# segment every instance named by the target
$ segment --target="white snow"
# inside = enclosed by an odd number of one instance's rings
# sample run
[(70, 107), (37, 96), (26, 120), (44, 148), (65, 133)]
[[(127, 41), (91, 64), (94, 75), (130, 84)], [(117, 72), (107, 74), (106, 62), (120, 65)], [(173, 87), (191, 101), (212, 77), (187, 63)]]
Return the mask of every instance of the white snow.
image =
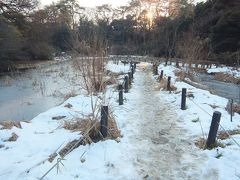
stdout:
[(229, 74), (237, 78), (240, 78), (240, 71), (238, 70), (235, 69), (237, 68), (229, 67), (217, 67), (219, 68), (214, 67), (212, 68), (208, 68), (207, 71), (209, 74), (214, 73), (224, 73)]
[[(228, 100), (224, 98), (214, 95), (207, 91), (198, 89), (187, 84), (183, 82), (177, 82), (174, 84), (177, 88), (177, 93), (170, 94), (167, 92), (161, 92), (161, 94), (167, 101), (172, 103), (177, 109), (177, 114), (184, 120), (179, 125), (188, 130), (189, 136), (191, 136), (195, 139), (199, 139), (201, 137), (207, 138), (208, 133), (211, 122), (211, 118), (214, 111), (218, 111), (222, 113), (219, 130), (221, 131), (239, 129), (240, 127), (240, 115), (236, 113), (233, 118), (233, 122), (230, 122), (230, 116), (225, 109), (228, 102)], [(219, 141), (225, 145), (232, 144), (223, 148), (219, 148), (211, 150), (207, 150), (203, 151), (209, 156), (207, 163), (209, 168), (214, 169), (218, 172), (218, 179), (239, 179), (240, 175), (240, 169), (238, 166), (240, 159), (239, 155), (240, 147), (233, 141), (235, 140), (240, 145), (240, 135), (233, 135), (228, 140)], [(192, 93), (194, 96), (194, 98), (187, 98), (187, 110), (184, 111), (180, 110), (181, 98), (181, 88), (187, 88), (187, 91)], [(170, 75), (174, 77), (172, 73), (176, 68), (175, 67), (159, 65), (159, 70), (164, 70), (164, 71), (168, 77)], [(218, 153), (223, 155), (219, 159), (215, 159)], [(217, 106), (215, 109), (209, 105), (213, 105)], [(199, 119), (198, 123), (192, 121)], [(224, 72), (231, 72), (229, 70)], [(233, 138), (234, 140), (230, 139)]]
[[(207, 91), (195, 88), (185, 83), (176, 81), (176, 78), (173, 72), (176, 68), (172, 66), (166, 66), (160, 65), (158, 70), (164, 70), (164, 77), (171, 76), (174, 84), (177, 88), (176, 92), (155, 91), (154, 87), (157, 83), (151, 73), (151, 65), (147, 63), (142, 63), (138, 65), (133, 84), (130, 92), (124, 95), (124, 106), (119, 106), (117, 101), (118, 97), (118, 93), (112, 85), (108, 87), (104, 103), (109, 104), (121, 131), (122, 137), (119, 142), (112, 140), (102, 141), (92, 145), (81, 146), (70, 153), (63, 162), (64, 166), (60, 164), (59, 173), (55, 167), (44, 179), (57, 179), (61, 180), (70, 179), (145, 179), (218, 179), (222, 180), (229, 179), (239, 179), (240, 175), (240, 170), (239, 165), (240, 159), (239, 152), (240, 148), (231, 138), (220, 142), (231, 145), (221, 148), (210, 150), (201, 150), (194, 145), (195, 141), (202, 137), (206, 137), (208, 133), (212, 115), (214, 111), (222, 112), (221, 125), (225, 130), (239, 129), (239, 122), (240, 116), (236, 113), (231, 123), (229, 115), (225, 109), (227, 103), (227, 99), (213, 95)], [(22, 130), (14, 127), (10, 130), (0, 130), (0, 145), (5, 145), (0, 150), (0, 179), (8, 180), (17, 179), (37, 179), (44, 175), (57, 161), (57, 157), (52, 163), (45, 161), (52, 153), (57, 152), (65, 145), (72, 140), (80, 138), (79, 132), (71, 132), (62, 128), (64, 121), (70, 121), (76, 118), (81, 118), (92, 113), (92, 109), (91, 102), (101, 104), (100, 98), (81, 95), (69, 99), (61, 105), (41, 114), (28, 123), (21, 122)], [(195, 98), (187, 99), (187, 110), (184, 111), (180, 110), (181, 90), (183, 87), (193, 94)], [(109, 62), (106, 68), (114, 72), (128, 72), (130, 66)], [(19, 137), (16, 142), (5, 142), (14, 131)], [(231, 136), (240, 144), (240, 134)], [(61, 120), (51, 120), (55, 116), (67, 116)], [(69, 109), (63, 106), (69, 103), (74, 107)], [(223, 155), (218, 159), (215, 157), (219, 154)], [(218, 107), (214, 109), (210, 105), (214, 105)], [(200, 119), (197, 123), (192, 121)]]

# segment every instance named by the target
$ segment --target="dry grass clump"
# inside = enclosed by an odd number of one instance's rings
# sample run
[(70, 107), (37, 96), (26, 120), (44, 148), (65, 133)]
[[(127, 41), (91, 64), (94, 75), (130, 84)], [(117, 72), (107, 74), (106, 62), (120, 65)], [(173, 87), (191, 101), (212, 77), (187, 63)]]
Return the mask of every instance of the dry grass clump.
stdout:
[[(64, 157), (69, 150), (72, 150), (77, 148), (81, 145), (91, 144), (92, 143), (96, 143), (101, 140), (103, 139), (101, 134), (100, 131), (100, 122), (96, 120), (91, 120), (90, 118), (88, 119), (78, 119), (74, 121), (70, 122), (65, 122), (64, 127), (66, 129), (74, 132), (78, 132), (78, 131), (85, 137), (81, 137), (81, 139), (79, 140), (74, 140), (70, 142), (59, 152), (60, 156)], [(121, 136), (120, 131), (117, 126), (115, 119), (112, 117), (110, 117), (108, 123), (108, 137), (105, 139), (116, 139), (120, 137)]]
[[(70, 121), (65, 121), (63, 128), (64, 126), (64, 128), (73, 132), (77, 132), (77, 131), (81, 132), (81, 134), (86, 136), (87, 144), (91, 144), (89, 143), (100, 141), (98, 140), (102, 139), (100, 132), (100, 122), (96, 120), (91, 120), (90, 118), (88, 119), (78, 119), (74, 121), (68, 122)], [(115, 119), (112, 117), (110, 117), (108, 121), (108, 139), (115, 139), (121, 136), (120, 131), (117, 126)], [(89, 130), (90, 128), (90, 132)]]
[(234, 130), (222, 131), (218, 133), (218, 137), (216, 138), (223, 140), (228, 139), (230, 136), (240, 134), (240, 129), (238, 129)]
[(205, 149), (206, 143), (206, 139), (205, 138), (201, 138), (199, 139), (195, 142), (195, 144), (196, 146), (201, 149)]
[(77, 132), (78, 131), (82, 133), (80, 134), (85, 134), (87, 130), (91, 128), (92, 126), (93, 128), (91, 129), (100, 129), (100, 122), (95, 121), (97, 120), (91, 120), (90, 118), (88, 119), (77, 119), (73, 121), (65, 121), (63, 128), (64, 126), (64, 128), (73, 132)]
[(22, 128), (20, 122), (14, 121), (3, 121), (1, 122), (0, 123), (1, 127), (2, 126), (0, 129), (0, 130), (7, 129), (12, 129), (13, 127)]
[(215, 79), (221, 81), (229, 83), (240, 84), (240, 78), (237, 78), (229, 74), (223, 73), (216, 73), (214, 76)]
[[(160, 82), (160, 85), (158, 86), (159, 90), (168, 91), (167, 86), (167, 81), (164, 77)], [(177, 86), (176, 88), (175, 86), (171, 84), (170, 87), (170, 91), (176, 91), (177, 90)]]
[[(236, 113), (240, 114), (240, 104), (234, 103), (233, 102), (233, 106), (232, 109), (234, 113)], [(225, 109), (226, 109), (228, 113), (231, 113), (231, 105), (229, 101), (228, 103)]]
[(205, 138), (202, 138), (198, 139), (195, 143), (195, 144), (198, 148), (206, 150), (204, 149), (211, 149), (219, 147), (224, 148), (225, 148), (225, 145), (223, 143), (219, 142), (216, 140), (216, 142), (209, 148), (206, 147), (207, 140)]
[(195, 81), (194, 74), (194, 72), (192, 71), (186, 72), (182, 70), (175, 70), (174, 72), (175, 76), (179, 77), (177, 79), (178, 81), (182, 81), (186, 78), (188, 78), (193, 81)]

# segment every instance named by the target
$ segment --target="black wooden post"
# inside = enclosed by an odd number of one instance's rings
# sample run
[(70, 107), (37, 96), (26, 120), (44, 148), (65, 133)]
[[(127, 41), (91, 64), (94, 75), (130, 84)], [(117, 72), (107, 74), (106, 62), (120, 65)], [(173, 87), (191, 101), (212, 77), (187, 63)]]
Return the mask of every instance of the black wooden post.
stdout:
[(233, 121), (233, 99), (231, 99), (230, 102), (230, 110), (231, 122)]
[(123, 88), (122, 84), (119, 84), (118, 88), (119, 92), (119, 105), (123, 105)]
[(155, 75), (158, 75), (158, 65), (156, 65), (155, 70)]
[(134, 73), (136, 69), (136, 62), (134, 62)]
[(155, 75), (155, 66), (156, 66), (154, 62), (152, 68), (153, 75)]
[(216, 141), (217, 132), (219, 127), (221, 115), (221, 113), (217, 111), (216, 111), (213, 113), (212, 120), (209, 132), (207, 141), (206, 146), (206, 148), (212, 148), (214, 145)]
[(165, 71), (161, 70), (160, 79), (160, 81), (163, 77), (163, 72)]
[(108, 106), (102, 106), (101, 109), (101, 118), (100, 125), (101, 123), (100, 130), (100, 131), (102, 135), (104, 138), (107, 137), (108, 133)]
[(127, 93), (128, 92), (129, 80), (128, 76), (125, 76), (124, 85), (124, 86), (125, 91), (123, 92)]
[(167, 85), (167, 90), (170, 91), (171, 91), (171, 77), (169, 75)]
[(158, 68), (157, 64), (154, 63), (153, 66), (153, 73), (154, 75), (158, 75)]
[(134, 67), (132, 67), (131, 70), (131, 77), (133, 80), (134, 76)]
[(132, 72), (128, 72), (129, 81), (129, 85), (131, 85), (132, 81)]
[(130, 62), (130, 71), (133, 67), (133, 64), (134, 63)]
[(186, 110), (186, 97), (187, 89), (186, 88), (182, 88), (182, 95), (181, 104), (181, 108), (182, 110)]

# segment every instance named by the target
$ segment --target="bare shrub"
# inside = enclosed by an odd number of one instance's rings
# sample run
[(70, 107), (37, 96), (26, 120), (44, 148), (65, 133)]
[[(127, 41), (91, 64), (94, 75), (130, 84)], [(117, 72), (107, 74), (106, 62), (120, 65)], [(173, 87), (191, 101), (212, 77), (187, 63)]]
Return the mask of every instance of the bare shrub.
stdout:
[(83, 80), (83, 89), (84, 89), (90, 94), (103, 91), (105, 87), (104, 86), (103, 78), (105, 74), (105, 58), (103, 57), (94, 57), (96, 56), (89, 58), (75, 58), (74, 63), (74, 68), (76, 68), (80, 73)]
[(176, 45), (176, 50), (177, 56), (178, 56), (184, 59), (189, 65), (190, 70), (191, 68), (193, 63), (195, 63), (202, 59), (207, 59), (209, 50), (208, 47), (208, 41), (201, 40), (200, 38), (195, 36), (195, 31), (194, 33), (193, 28), (191, 28), (188, 32), (184, 33), (181, 39), (179, 39)]

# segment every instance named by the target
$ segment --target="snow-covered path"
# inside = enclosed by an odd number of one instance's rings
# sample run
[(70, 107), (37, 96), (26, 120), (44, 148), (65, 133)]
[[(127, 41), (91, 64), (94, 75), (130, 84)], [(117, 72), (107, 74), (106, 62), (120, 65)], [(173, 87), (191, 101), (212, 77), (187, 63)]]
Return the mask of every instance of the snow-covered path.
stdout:
[[(134, 75), (134, 82), (129, 92), (124, 95), (125, 100), (123, 106), (119, 106), (117, 101), (118, 97), (118, 93), (113, 87), (109, 87), (109, 91), (106, 96), (110, 103), (110, 109), (112, 109), (117, 123), (121, 131), (122, 137), (120, 141), (110, 140), (102, 141), (85, 146), (81, 146), (70, 153), (63, 162), (65, 167), (60, 166), (60, 174), (54, 167), (44, 179), (55, 180), (75, 179), (90, 180), (94, 179), (103, 180), (120, 180), (124, 179), (131, 180), (146, 179), (151, 180), (172, 179), (176, 180), (183, 179), (206, 179), (210, 180), (221, 179), (221, 172), (217, 169), (222, 169), (222, 165), (217, 166), (220, 161), (215, 157), (215, 151), (208, 151), (212, 154), (208, 157), (206, 152), (195, 147), (194, 140), (200, 138), (201, 134), (194, 132), (200, 128), (198, 124), (191, 121), (194, 116), (208, 119), (194, 109), (189, 111), (190, 107), (183, 113), (190, 113), (190, 117), (182, 116), (176, 104), (179, 94), (172, 94), (170, 95), (166, 92), (155, 90), (158, 83), (153, 77), (150, 64), (142, 63), (137, 66), (137, 71)], [(21, 123), (22, 129), (14, 127), (10, 130), (0, 130), (0, 145), (5, 144), (0, 150), (0, 162), (4, 162), (0, 165), (0, 179), (12, 180), (13, 179), (38, 179), (51, 169), (58, 159), (57, 158), (51, 163), (45, 160), (54, 152), (68, 142), (73, 140), (79, 138), (79, 133), (70, 131), (63, 129), (61, 125), (64, 122), (52, 120), (52, 117), (63, 115), (70, 120), (84, 110), (86, 114), (91, 113), (91, 97), (80, 95), (69, 99), (61, 105), (41, 114), (33, 119), (31, 123)], [(14, 132), (20, 137), (14, 142), (4, 142)], [(119, 66), (111, 64), (112, 68), (126, 72), (129, 67), (123, 65)], [(68, 103), (74, 106), (69, 109), (64, 106)], [(232, 151), (230, 153), (235, 152), (234, 158), (238, 157), (238, 151)], [(232, 164), (224, 173), (232, 169)], [(206, 129), (208, 130), (209, 124), (205, 122)], [(230, 176), (235, 178), (235, 174), (231, 172)], [(191, 129), (186, 124), (190, 124)], [(209, 162), (209, 157), (213, 158)]]
[[(187, 138), (186, 131), (178, 126), (177, 123), (184, 120), (178, 118), (174, 108), (170, 104), (165, 102), (159, 91), (155, 91), (154, 88), (158, 83), (152, 78), (151, 67), (147, 66), (143, 67), (140, 66), (138, 71), (135, 75), (134, 84), (130, 92), (131, 93), (137, 96), (128, 95), (127, 97), (131, 110), (125, 116), (127, 125), (132, 127), (132, 133), (126, 133), (125, 136), (129, 139), (131, 151), (134, 156), (134, 165), (140, 177), (150, 179), (199, 179), (200, 177), (204, 178), (203, 165), (206, 157), (200, 153), (196, 153), (197, 149), (189, 139)], [(207, 173), (208, 174), (207, 179), (217, 179), (217, 173), (212, 171), (212, 175)]]

